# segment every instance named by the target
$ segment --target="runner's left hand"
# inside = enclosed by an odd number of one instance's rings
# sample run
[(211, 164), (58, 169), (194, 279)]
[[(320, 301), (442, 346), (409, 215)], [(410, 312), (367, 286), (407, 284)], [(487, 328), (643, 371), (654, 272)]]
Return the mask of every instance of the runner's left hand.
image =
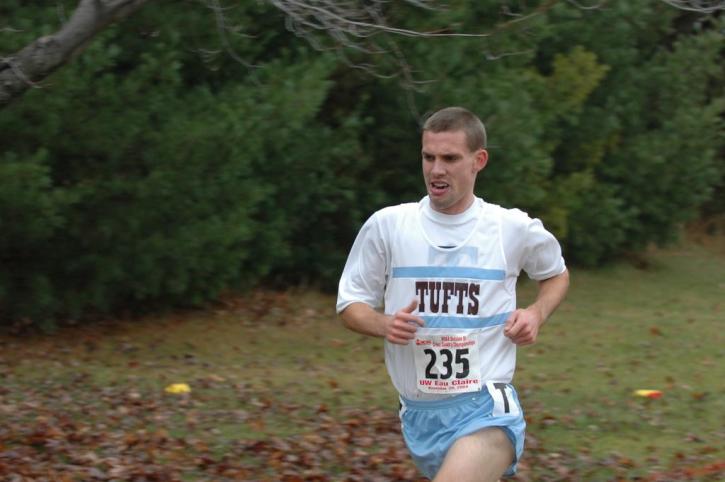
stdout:
[(539, 310), (532, 308), (526, 309), (518, 309), (514, 311), (507, 321), (504, 328), (504, 335), (517, 345), (529, 345), (535, 343), (538, 335), (539, 328), (543, 322), (543, 318)]

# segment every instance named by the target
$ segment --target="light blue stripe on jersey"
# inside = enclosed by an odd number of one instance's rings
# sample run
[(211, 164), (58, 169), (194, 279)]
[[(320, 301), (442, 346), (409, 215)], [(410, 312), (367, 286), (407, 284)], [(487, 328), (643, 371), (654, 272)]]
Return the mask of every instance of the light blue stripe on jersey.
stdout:
[(512, 312), (508, 312), (486, 317), (443, 316), (427, 316), (423, 315), (419, 317), (425, 321), (425, 328), (483, 328), (505, 324)]
[(410, 267), (397, 267), (393, 268), (393, 278), (446, 278), (453, 279), (457, 278), (464, 279), (493, 280), (502, 280), (506, 277), (504, 270), (463, 267), (425, 266), (414, 266)]

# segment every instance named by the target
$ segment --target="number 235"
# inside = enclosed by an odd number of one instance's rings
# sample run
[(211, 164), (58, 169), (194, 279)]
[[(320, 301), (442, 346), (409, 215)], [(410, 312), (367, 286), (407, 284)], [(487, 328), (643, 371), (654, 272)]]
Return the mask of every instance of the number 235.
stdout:
[[(449, 379), (454, 375), (453, 366), (453, 362), (461, 369), (455, 372), (455, 378), (459, 379), (466, 378), (470, 371), (469, 360), (467, 357), (469, 353), (468, 348), (455, 350), (455, 356), (451, 350), (446, 349), (442, 349), (438, 352), (429, 348), (424, 350), (425, 354), (431, 358), (426, 367), (425, 373), (426, 379)], [(433, 373), (432, 369), (436, 364), (438, 354), (443, 358), (442, 366), (446, 370), (438, 374)]]

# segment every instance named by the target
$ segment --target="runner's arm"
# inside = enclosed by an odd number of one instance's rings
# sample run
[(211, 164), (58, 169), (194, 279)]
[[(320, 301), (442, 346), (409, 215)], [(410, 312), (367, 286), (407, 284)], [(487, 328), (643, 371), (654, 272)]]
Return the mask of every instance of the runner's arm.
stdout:
[(359, 333), (371, 336), (382, 337), (392, 343), (405, 345), (416, 336), (417, 325), (423, 326), (425, 322), (419, 317), (412, 314), (418, 304), (418, 300), (413, 300), (410, 305), (398, 311), (392, 316), (383, 314), (376, 311), (366, 303), (356, 302), (349, 305), (340, 313), (343, 324), (348, 328)]
[(565, 298), (569, 285), (569, 274), (567, 270), (560, 274), (539, 282), (539, 288), (536, 300), (531, 305), (524, 309), (518, 309), (514, 311), (507, 321), (504, 330), (505, 335), (518, 345), (526, 345), (535, 343), (540, 328)]
[(569, 283), (569, 274), (567, 270), (558, 275), (539, 282), (539, 288), (537, 297), (535, 302), (526, 309), (534, 309), (539, 311), (542, 320), (542, 324), (548, 319), (564, 299), (568, 291)]

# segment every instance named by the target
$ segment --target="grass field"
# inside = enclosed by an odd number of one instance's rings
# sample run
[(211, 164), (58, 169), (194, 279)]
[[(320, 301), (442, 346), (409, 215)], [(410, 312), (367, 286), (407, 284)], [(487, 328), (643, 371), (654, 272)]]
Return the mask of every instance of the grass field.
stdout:
[[(54, 335), (0, 336), (0, 480), (414, 480), (417, 476), (402, 444), (396, 419), (397, 402), (383, 365), (382, 342), (343, 330), (334, 315), (334, 297), (311, 291), (258, 292), (244, 298), (228, 300), (214, 309), (62, 329)], [(516, 382), (527, 416), (528, 428), (527, 449), (516, 480), (725, 480), (725, 366), (722, 324), (725, 319), (725, 255), (692, 243), (678, 248), (647, 253), (643, 269), (624, 262), (598, 271), (573, 270), (570, 297), (542, 331), (538, 344), (520, 349)], [(633, 396), (634, 389), (661, 389), (664, 397), (654, 400)], [(163, 389), (173, 383), (188, 383), (191, 392), (171, 395)], [(522, 303), (533, 296), (535, 285), (522, 281), (520, 295)]]

